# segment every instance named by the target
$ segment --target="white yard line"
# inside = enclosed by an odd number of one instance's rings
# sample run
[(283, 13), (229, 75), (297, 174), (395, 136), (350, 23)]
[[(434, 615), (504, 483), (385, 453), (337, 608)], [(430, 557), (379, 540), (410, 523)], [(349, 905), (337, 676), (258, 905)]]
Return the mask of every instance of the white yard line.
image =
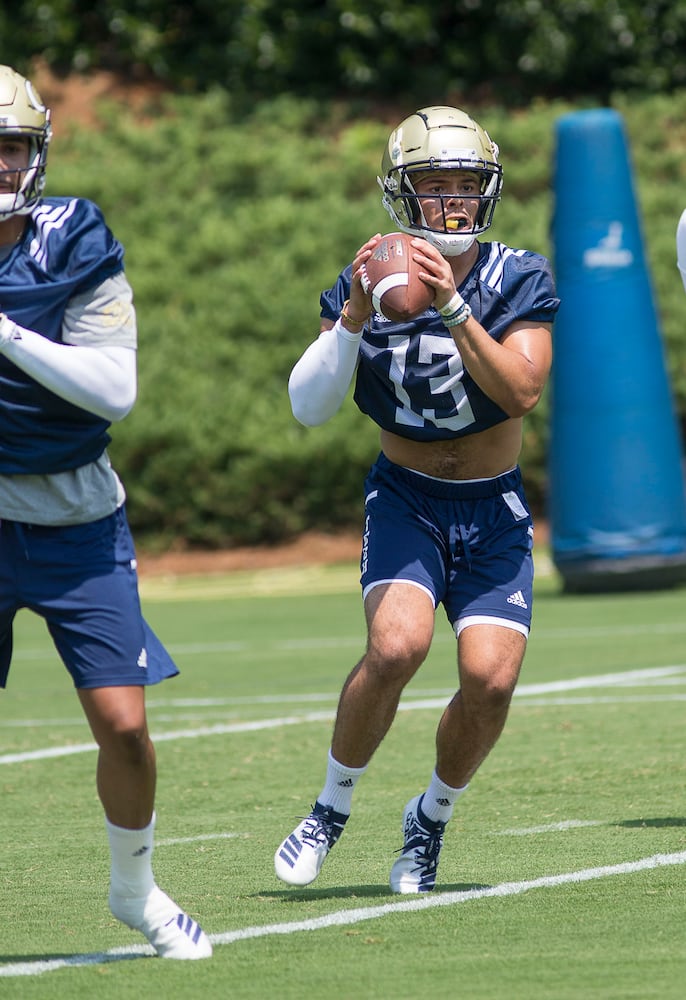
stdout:
[[(681, 696), (673, 694), (635, 698), (623, 696), (566, 699), (562, 698), (534, 700), (534, 696), (584, 689), (625, 687), (631, 685), (644, 686), (664, 683), (665, 679), (675, 680), (681, 676), (686, 680), (686, 664), (661, 666), (533, 684), (520, 684), (515, 693), (515, 701), (528, 697), (532, 700), (525, 704), (565, 703), (584, 704), (630, 701), (681, 700)], [(152, 734), (156, 743), (270, 729), (313, 722), (332, 721), (336, 711), (330, 709), (283, 717), (216, 724)], [(0, 755), (0, 766), (35, 760), (63, 757), (97, 750), (96, 744), (89, 742)], [(445, 707), (445, 701), (453, 692), (447, 692), (439, 697), (406, 699), (401, 702), (398, 711), (411, 711)], [(206, 706), (220, 704), (222, 700), (203, 699), (201, 704)], [(308, 695), (303, 695), (302, 702), (309, 701)], [(180, 704), (188, 705), (188, 700), (181, 700)], [(316, 699), (330, 696), (316, 695)], [(58, 720), (52, 720), (53, 725), (58, 725)], [(293, 701), (293, 697), (282, 700)]]
[[(164, 643), (172, 656), (206, 655), (216, 653), (245, 653), (254, 650), (261, 653), (266, 649), (277, 652), (312, 651), (352, 647), (361, 649), (364, 645), (364, 633), (354, 634), (347, 633), (342, 636), (314, 636), (268, 641), (258, 640), (219, 640), (214, 642)], [(679, 635), (686, 632), (686, 620), (679, 622), (650, 624), (634, 623), (619, 625), (592, 625), (560, 627), (537, 627), (532, 634), (532, 642), (606, 638), (612, 641), (618, 637)], [(21, 648), (14, 650), (13, 661), (56, 658), (53, 646), (47, 644), (43, 647)], [(455, 637), (449, 627), (437, 629), (432, 645), (441, 644), (455, 645)]]
[(155, 847), (169, 846), (179, 844), (184, 844), (209, 841), (221, 839), (233, 839), (241, 835), (234, 832), (220, 832), (212, 834), (202, 834), (188, 837), (174, 838), (155, 840)]
[[(413, 913), (488, 899), (515, 896), (537, 889), (550, 889), (572, 884), (578, 884), (614, 876), (630, 875), (669, 866), (683, 865), (686, 861), (686, 851), (672, 854), (658, 854), (635, 861), (568, 872), (515, 882), (508, 882), (486, 888), (440, 893), (434, 893), (370, 907), (336, 910), (320, 917), (305, 920), (246, 927), (208, 935), (213, 945), (220, 946), (257, 938), (280, 935), (284, 936), (305, 931), (315, 932), (333, 927), (349, 926), (366, 921), (381, 919), (399, 913)], [(10, 963), (0, 965), (0, 977), (36, 976), (61, 969), (83, 967), (154, 955), (153, 949), (148, 945), (138, 945), (91, 953)]]
[[(686, 864), (686, 851), (675, 854), (656, 855), (635, 861), (542, 877), (537, 879), (504, 883), (491, 887), (457, 892), (433, 893), (426, 896), (407, 898), (373, 907), (338, 910), (318, 918), (293, 922), (241, 928), (209, 936), (214, 945), (223, 945), (253, 938), (319, 930), (334, 926), (344, 926), (403, 912), (414, 912), (495, 897), (513, 896), (535, 889), (550, 888), (618, 875), (626, 875), (666, 866)], [(535, 684), (521, 684), (517, 691), (518, 697), (528, 698), (526, 704), (572, 701), (582, 703), (632, 700), (626, 696), (541, 699), (536, 696), (586, 688), (617, 688), (629, 685), (643, 686), (679, 680), (686, 670), (686, 665), (680, 664)], [(0, 977), (35, 976), (58, 969), (82, 967), (155, 955), (150, 945), (134, 945), (100, 952), (1, 964)], [(155, 734), (154, 739), (159, 742), (251, 731), (333, 719), (334, 711), (328, 710), (277, 718), (215, 725)], [(0, 756), (0, 765), (95, 751), (94, 743), (42, 749)], [(603, 821), (568, 820), (544, 826), (500, 831), (497, 835), (530, 835), (598, 825)], [(401, 703), (400, 710), (409, 711), (444, 706), (447, 692), (442, 697), (409, 699)], [(234, 833), (219, 833), (158, 841), (160, 846), (239, 836)], [(215, 706), (235, 701), (231, 699), (199, 699), (197, 703), (180, 698), (179, 705)], [(282, 699), (291, 701), (324, 700), (331, 696), (324, 694)], [(258, 703), (271, 700), (280, 701), (279, 696), (266, 696), (252, 701)], [(674, 693), (656, 697), (675, 700)], [(655, 695), (640, 698), (644, 701), (655, 700)], [(176, 702), (160, 702), (168, 707)], [(239, 699), (244, 705), (251, 699)]]
[(496, 831), (493, 835), (498, 836), (525, 836), (543, 833), (556, 832), (561, 832), (573, 829), (606, 825), (604, 820), (575, 820), (571, 819), (555, 823), (525, 828), (513, 828), (500, 831)]

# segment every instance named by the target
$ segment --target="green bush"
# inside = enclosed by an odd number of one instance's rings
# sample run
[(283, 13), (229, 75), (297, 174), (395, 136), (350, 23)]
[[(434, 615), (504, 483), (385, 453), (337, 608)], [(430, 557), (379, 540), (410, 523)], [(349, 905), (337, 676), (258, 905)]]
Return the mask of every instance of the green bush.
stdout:
[[(360, 525), (363, 477), (379, 446), (376, 430), (348, 399), (335, 419), (319, 429), (304, 429), (291, 417), (286, 382), (293, 363), (319, 330), (319, 292), (330, 285), (367, 235), (390, 228), (375, 179), (389, 127), (409, 110), (390, 112), (386, 121), (356, 116), (340, 106), (283, 98), (259, 104), (249, 116), (238, 112), (226, 92), (217, 89), (201, 97), (170, 97), (146, 117), (111, 104), (100, 107), (101, 128), (84, 132), (56, 119), (56, 136), (50, 156), (47, 194), (77, 194), (95, 199), (126, 248), (126, 269), (135, 291), (139, 325), (139, 400), (132, 414), (113, 431), (112, 458), (128, 489), (130, 520), (141, 544), (151, 547), (182, 545), (207, 548), (282, 541), (310, 528), (330, 530)], [(632, 140), (648, 248), (680, 414), (686, 414), (686, 304), (675, 264), (675, 227), (685, 201), (686, 93), (669, 98), (617, 101)], [(504, 194), (491, 234), (500, 240), (550, 255), (551, 177), (555, 121), (569, 106), (541, 102), (515, 115), (495, 107), (480, 109), (477, 115), (499, 143), (505, 172)], [(546, 494), (547, 397), (527, 421), (522, 465), (531, 502), (540, 509)]]

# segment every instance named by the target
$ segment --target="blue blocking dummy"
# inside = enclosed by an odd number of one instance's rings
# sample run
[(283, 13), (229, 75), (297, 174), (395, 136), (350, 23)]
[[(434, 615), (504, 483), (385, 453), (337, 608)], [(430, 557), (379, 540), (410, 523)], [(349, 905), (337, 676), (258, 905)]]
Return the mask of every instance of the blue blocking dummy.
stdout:
[(551, 384), (552, 415), (549, 460), (549, 491), (552, 557), (566, 590), (580, 592), (669, 587), (686, 580), (686, 506), (681, 442), (644, 251), (627, 143), (621, 115), (608, 108), (570, 113), (557, 120), (553, 236), (557, 286), (562, 302), (554, 330), (554, 360)]

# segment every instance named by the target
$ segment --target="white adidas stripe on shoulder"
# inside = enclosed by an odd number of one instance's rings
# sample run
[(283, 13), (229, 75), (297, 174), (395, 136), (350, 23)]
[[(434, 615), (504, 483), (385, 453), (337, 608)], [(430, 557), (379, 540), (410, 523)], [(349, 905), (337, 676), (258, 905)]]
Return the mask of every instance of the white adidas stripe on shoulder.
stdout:
[(488, 257), (479, 270), (479, 280), (498, 292), (502, 291), (502, 282), (505, 263), (510, 257), (521, 257), (528, 251), (521, 249), (513, 249), (500, 242), (493, 242)]
[(47, 270), (48, 256), (48, 242), (51, 232), (60, 229), (73, 214), (76, 208), (78, 199), (74, 198), (60, 205), (40, 204), (32, 214), (36, 226), (37, 234), (31, 242), (29, 250), (30, 254), (43, 269)]

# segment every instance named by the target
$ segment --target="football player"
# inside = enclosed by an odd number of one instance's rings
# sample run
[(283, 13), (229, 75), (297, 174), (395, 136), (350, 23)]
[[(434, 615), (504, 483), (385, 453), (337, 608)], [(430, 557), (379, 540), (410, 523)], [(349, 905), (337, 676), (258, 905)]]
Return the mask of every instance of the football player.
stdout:
[(7, 66), (0, 66), (0, 587), (0, 686), (6, 686), (12, 651), (13, 620), (18, 609), (26, 606), (46, 620), (53, 642), (70, 675), (98, 746), (97, 788), (103, 806), (111, 854), (110, 908), (115, 917), (144, 934), (159, 955), (177, 960), (210, 956), (211, 944), (199, 925), (156, 885), (152, 869), (156, 764), (146, 719), (144, 688), (179, 672), (141, 615), (134, 548), (125, 513), (125, 492), (106, 455), (110, 424), (125, 417), (135, 401), (137, 328), (131, 289), (124, 272), (123, 251), (94, 203), (77, 197), (44, 197), (46, 161), (51, 135), (50, 114), (31, 82)]
[(437, 724), (435, 766), (424, 789), (412, 794), (402, 817), (403, 846), (390, 872), (390, 887), (397, 893), (420, 893), (434, 889), (444, 831), (454, 807), (501, 734), (523, 659), (531, 622), (533, 526), (518, 467), (523, 420), (539, 400), (551, 368), (551, 330), (559, 304), (548, 260), (539, 254), (480, 239), (490, 227), (504, 178), (497, 147), (483, 128), (461, 109), (438, 106), (418, 110), (393, 129), (382, 157), (382, 200), (396, 227), (412, 236), (420, 278), (434, 290), (433, 305), (415, 319), (397, 324), (374, 312), (363, 268), (381, 237), (379, 233), (367, 240), (321, 299), (321, 332), (294, 367), (288, 382), (293, 414), (304, 425), (318, 425), (337, 412), (354, 380), (354, 402), (380, 429), (380, 453), (366, 480), (361, 580), (368, 635), (366, 651), (345, 682), (339, 701), (324, 783), (311, 812), (280, 845), (274, 857), (277, 877), (299, 887), (313, 881), (347, 822), (356, 785), (393, 722), (402, 691), (425, 660), (432, 642), (437, 605), (442, 605), (456, 635), (459, 687)]

